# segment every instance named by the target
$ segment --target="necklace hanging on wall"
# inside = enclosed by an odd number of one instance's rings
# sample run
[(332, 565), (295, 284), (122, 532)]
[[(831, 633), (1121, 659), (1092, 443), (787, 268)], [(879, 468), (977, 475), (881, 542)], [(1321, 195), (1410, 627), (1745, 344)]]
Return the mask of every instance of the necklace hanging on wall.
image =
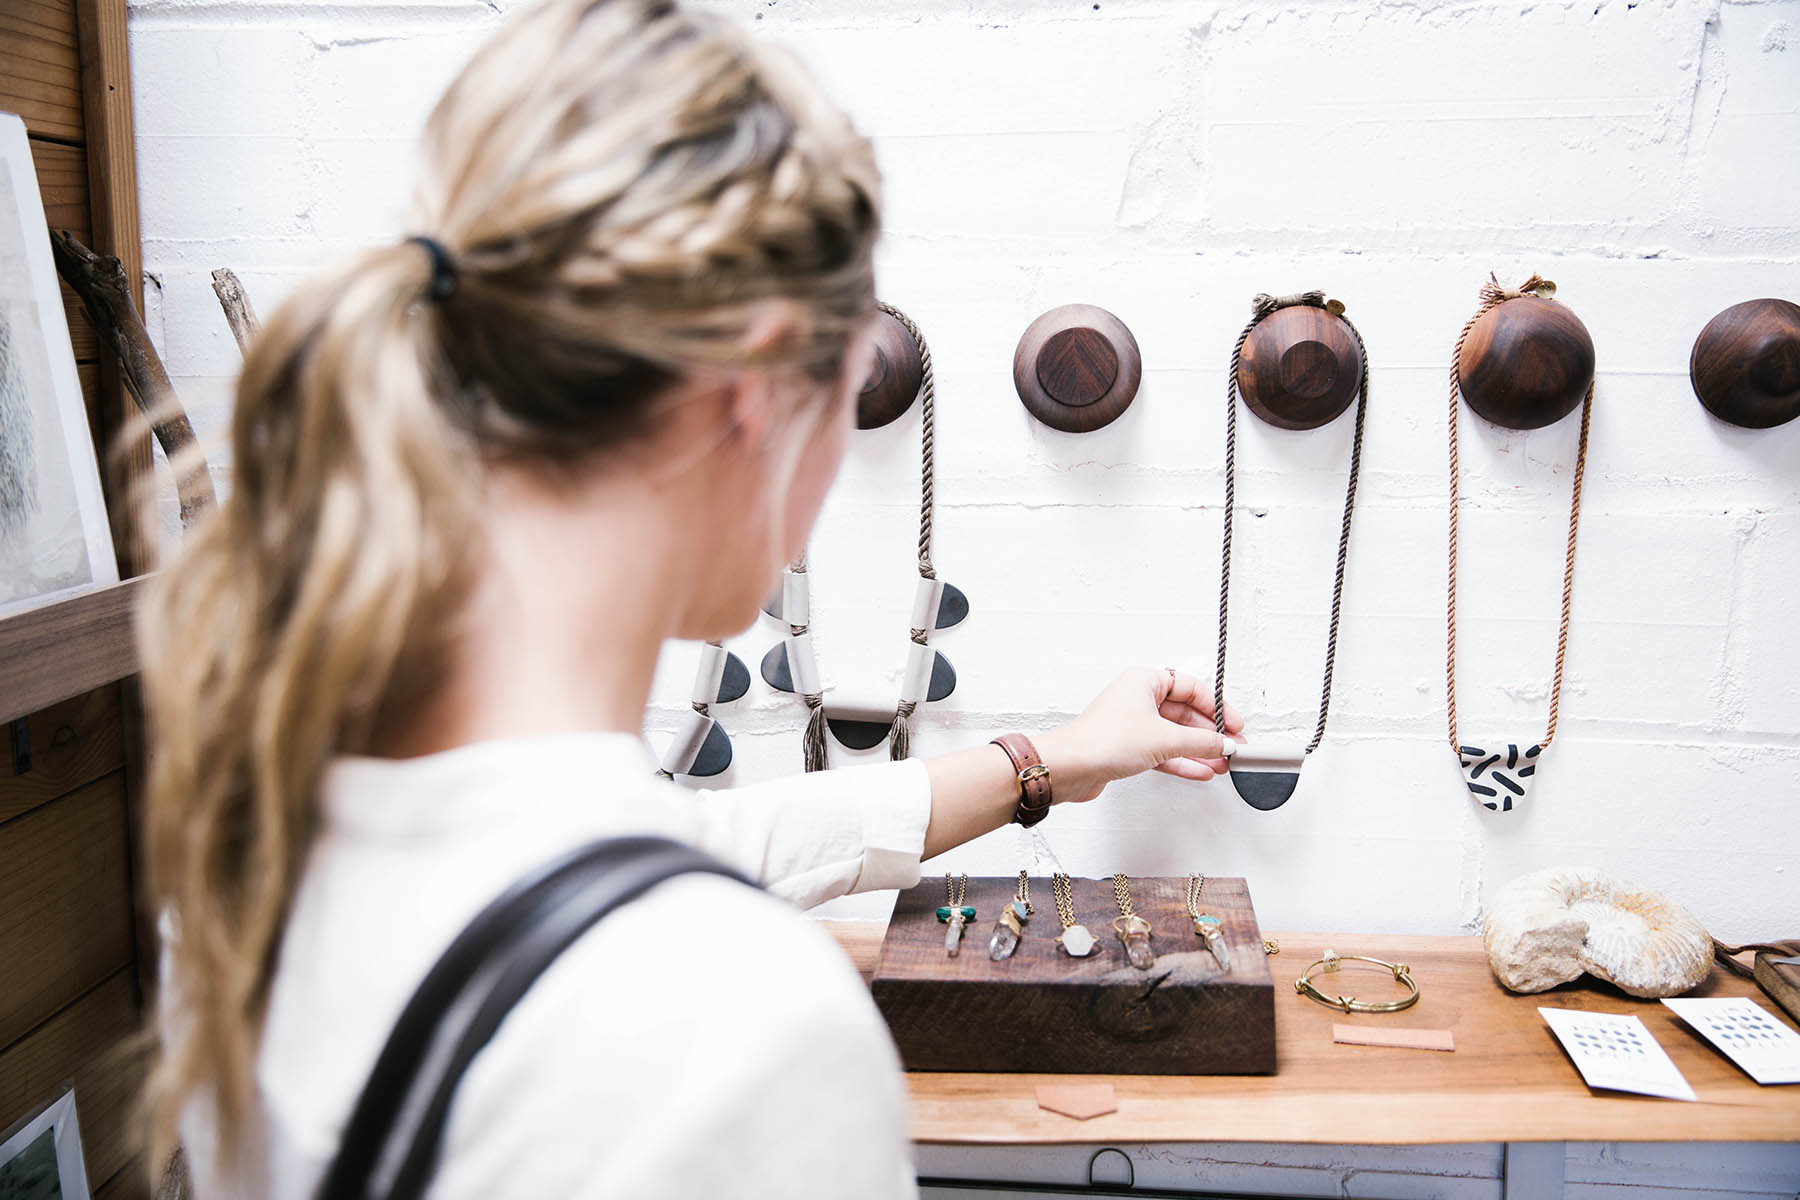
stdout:
[(733, 755), (731, 742), (724, 729), (709, 711), (713, 703), (729, 703), (746, 695), (749, 685), (749, 672), (744, 662), (717, 642), (710, 641), (703, 644), (691, 697), (691, 708), (662, 756), (658, 774), (667, 779), (680, 774), (706, 778), (720, 774), (730, 765)]
[[(1517, 289), (1503, 289), (1492, 275), (1480, 292), (1480, 306), (1461, 331), (1453, 354), (1449, 394), (1449, 465), (1450, 487), (1447, 612), (1447, 721), (1450, 744), (1458, 755), (1473, 799), (1489, 810), (1509, 811), (1525, 798), (1543, 751), (1550, 746), (1557, 728), (1569, 623), (1578, 524), (1594, 388), (1594, 348), (1586, 328), (1568, 309), (1552, 300), (1556, 285), (1534, 274)], [(1567, 416), (1579, 404), (1581, 411), (1563, 574), (1560, 617), (1546, 732), (1533, 744), (1484, 739), (1466, 744), (1459, 735), (1456, 674), (1459, 523), (1459, 428), (1460, 399), (1491, 423), (1522, 430), (1541, 428)]]
[(1355, 400), (1356, 412), (1344, 506), (1338, 543), (1329, 627), (1317, 724), (1309, 743), (1247, 743), (1234, 749), (1227, 774), (1240, 797), (1253, 808), (1266, 811), (1283, 805), (1294, 793), (1304, 761), (1322, 742), (1330, 703), (1344, 576), (1359, 474), (1368, 385), (1368, 362), (1361, 335), (1344, 315), (1344, 305), (1315, 291), (1280, 297), (1259, 294), (1252, 300), (1252, 316), (1234, 347), (1228, 379), (1225, 484), (1217, 660), (1214, 685), (1215, 727), (1224, 735), (1228, 617), (1235, 499), (1236, 403), (1240, 395), (1251, 412), (1271, 425), (1290, 430), (1311, 430), (1332, 422)]
[[(921, 402), (921, 481), (917, 551), (918, 579), (910, 618), (908, 657), (897, 701), (881, 694), (856, 694), (824, 689), (812, 645), (809, 566), (805, 554), (785, 572), (780, 594), (764, 609), (788, 626), (786, 636), (763, 657), (760, 673), (771, 688), (800, 695), (810, 711), (803, 739), (805, 771), (818, 771), (827, 767), (827, 731), (850, 749), (865, 750), (888, 738), (891, 759), (905, 759), (909, 755), (912, 717), (920, 704), (946, 698), (957, 683), (953, 666), (930, 645), (933, 631), (957, 625), (968, 614), (968, 602), (962, 591), (938, 579), (932, 559), (935, 415), (935, 380), (929, 348), (917, 326), (900, 310), (880, 302), (876, 362), (859, 403), (859, 414), (873, 408), (873, 415), (891, 412), (892, 404), (870, 405), (865, 400), (872, 392), (915, 391)], [(907, 369), (914, 360), (909, 349), (916, 348), (916, 374)]]

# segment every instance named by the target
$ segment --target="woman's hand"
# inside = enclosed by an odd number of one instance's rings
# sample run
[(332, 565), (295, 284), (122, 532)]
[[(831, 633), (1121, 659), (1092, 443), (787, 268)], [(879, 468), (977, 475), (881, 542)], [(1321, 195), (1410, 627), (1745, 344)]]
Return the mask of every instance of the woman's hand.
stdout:
[[(1055, 802), (1085, 802), (1098, 796), (1105, 785), (1152, 769), (1194, 781), (1210, 780), (1227, 769), (1223, 737), (1216, 731), (1211, 691), (1189, 673), (1168, 669), (1137, 668), (1120, 673), (1073, 721), (1036, 739), (1040, 755), (1050, 770)], [(1229, 734), (1241, 733), (1243, 722), (1227, 705), (1225, 725)]]

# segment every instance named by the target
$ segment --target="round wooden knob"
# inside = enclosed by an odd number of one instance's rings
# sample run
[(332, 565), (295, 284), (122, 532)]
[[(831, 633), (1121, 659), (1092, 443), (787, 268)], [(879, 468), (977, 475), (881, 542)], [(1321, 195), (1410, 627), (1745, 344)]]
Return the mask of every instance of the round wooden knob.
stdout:
[(1464, 341), (1458, 363), (1461, 393), (1474, 412), (1491, 422), (1509, 428), (1527, 430), (1548, 426), (1577, 408), (1595, 376), (1595, 350), (1586, 326), (1563, 304), (1529, 295), (1501, 302), (1477, 320)]
[(885, 311), (879, 311), (874, 329), (874, 360), (870, 373), (857, 398), (856, 424), (858, 429), (866, 430), (882, 427), (895, 420), (910, 408), (919, 392), (923, 376), (922, 356), (916, 341), (900, 321)]
[(1141, 357), (1135, 338), (1124, 324), (1110, 312), (1092, 305), (1070, 304), (1045, 312), (1027, 328), (1016, 349), (1013, 368), (1015, 386), (1028, 411), (1048, 426), (1066, 432), (1088, 432), (1109, 424), (1130, 406), (1141, 379)]
[(1800, 306), (1785, 300), (1766, 298), (1742, 302), (1721, 312), (1708, 323), (1695, 342), (1690, 359), (1690, 377), (1697, 396), (1706, 409), (1720, 419), (1740, 427), (1761, 429), (1780, 425), (1800, 415)]
[(1362, 352), (1345, 321), (1330, 311), (1308, 305), (1296, 305), (1276, 310), (1253, 327), (1244, 345), (1238, 368), (1238, 389), (1251, 411), (1262, 420), (1283, 429), (1306, 430), (1324, 426), (1346, 410), (1355, 397), (1363, 369)]

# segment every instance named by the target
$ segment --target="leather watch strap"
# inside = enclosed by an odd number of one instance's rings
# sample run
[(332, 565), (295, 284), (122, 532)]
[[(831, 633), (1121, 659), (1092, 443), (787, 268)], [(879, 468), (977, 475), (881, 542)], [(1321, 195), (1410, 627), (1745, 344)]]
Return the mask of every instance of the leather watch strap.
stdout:
[(1043, 763), (1032, 742), (1022, 734), (1009, 733), (993, 740), (1008, 756), (1016, 772), (1019, 791), (1018, 801), (1013, 820), (1026, 828), (1035, 825), (1046, 816), (1052, 803), (1052, 782), (1049, 770)]

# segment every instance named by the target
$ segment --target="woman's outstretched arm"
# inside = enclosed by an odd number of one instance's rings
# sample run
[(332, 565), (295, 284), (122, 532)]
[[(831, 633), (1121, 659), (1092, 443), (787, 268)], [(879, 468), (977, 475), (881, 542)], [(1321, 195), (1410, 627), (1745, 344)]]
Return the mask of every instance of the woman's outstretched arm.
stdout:
[[(1225, 770), (1224, 739), (1215, 729), (1212, 700), (1202, 683), (1186, 671), (1142, 668), (1121, 672), (1072, 722), (1031, 738), (1050, 775), (1054, 803), (1085, 802), (1096, 798), (1108, 783), (1152, 770), (1202, 782)], [(1012, 821), (1019, 797), (1017, 774), (1009, 756), (999, 747), (989, 744), (926, 760), (931, 782), (931, 812), (922, 857), (928, 859)], [(1240, 733), (1242, 722), (1227, 706), (1227, 731)]]

